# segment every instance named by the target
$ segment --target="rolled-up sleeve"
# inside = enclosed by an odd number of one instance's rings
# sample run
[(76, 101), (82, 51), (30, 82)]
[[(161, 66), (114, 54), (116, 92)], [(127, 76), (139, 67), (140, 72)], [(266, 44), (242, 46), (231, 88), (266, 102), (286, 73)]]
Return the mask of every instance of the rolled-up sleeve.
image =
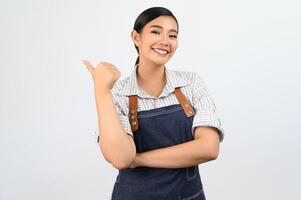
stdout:
[[(125, 101), (129, 99), (128, 98), (123, 96), (121, 96), (117, 94), (113, 94), (113, 98), (117, 113), (121, 122), (122, 126), (127, 134), (133, 136), (133, 132), (132, 132), (129, 120), (128, 111), (129, 110), (127, 106), (129, 104)], [(128, 99), (125, 99), (126, 98)]]
[(194, 131), (196, 127), (201, 126), (207, 126), (216, 128), (218, 131), (220, 142), (222, 142), (224, 138), (224, 129), (222, 128), (221, 121), (218, 115), (216, 106), (212, 98), (209, 93), (207, 86), (204, 82), (200, 75), (196, 73), (194, 73), (193, 82), (193, 93), (192, 97), (193, 103), (192, 101), (193, 106), (195, 109), (196, 113), (193, 119), (192, 132), (194, 135)]

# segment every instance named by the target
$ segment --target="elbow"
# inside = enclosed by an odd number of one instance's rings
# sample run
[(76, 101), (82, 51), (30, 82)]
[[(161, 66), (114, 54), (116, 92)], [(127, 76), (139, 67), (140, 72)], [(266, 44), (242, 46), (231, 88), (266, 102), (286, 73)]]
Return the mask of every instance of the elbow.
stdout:
[(136, 155), (136, 153), (132, 153), (129, 155), (123, 155), (117, 154), (119, 155), (106, 153), (103, 152), (104, 158), (108, 163), (109, 163), (115, 168), (120, 170), (128, 168), (134, 160)]
[(129, 168), (129, 167), (134, 160), (135, 156), (134, 158), (129, 158), (125, 160), (113, 160), (110, 162), (114, 168), (119, 169), (117, 170), (121, 170)]
[(219, 152), (220, 147), (219, 142), (218, 140), (211, 140), (211, 142), (208, 142), (207, 150), (208, 161), (216, 160), (218, 158)]
[(208, 153), (208, 161), (216, 160), (218, 158), (219, 152), (219, 148), (218, 147), (215, 147), (211, 148), (211, 149)]
[(218, 152), (214, 151), (207, 151), (206, 153), (204, 152), (200, 155), (198, 156), (197, 161), (199, 163), (207, 162), (215, 160), (218, 158)]
[(121, 170), (129, 168), (129, 167), (135, 159), (136, 155), (136, 151), (132, 151), (125, 154), (121, 154), (119, 153), (111, 155), (113, 154), (111, 154), (108, 160), (108, 162), (112, 164), (113, 167), (119, 170)]
[(215, 160), (218, 158), (218, 154), (212, 153), (208, 153), (205, 157), (204, 155), (199, 159), (200, 163), (201, 161), (205, 162), (203, 161), (207, 162)]
[(119, 145), (101, 142), (100, 144), (100, 148), (103, 155), (106, 161), (110, 163), (115, 168), (120, 170), (128, 168), (132, 163), (134, 160), (136, 156), (136, 151), (135, 144), (132, 142), (128, 147), (126, 143), (123, 147)]
[(212, 153), (212, 155), (211, 153), (209, 157), (208, 155), (208, 160), (211, 161), (216, 160), (218, 158), (218, 154), (216, 153)]
[(217, 145), (208, 145), (206, 149), (205, 147), (202, 152), (199, 153), (199, 158), (197, 159), (204, 162), (212, 161), (217, 159), (219, 154), (219, 146)]
[(125, 163), (112, 163), (112, 166), (117, 169), (119, 170), (123, 170), (128, 168), (130, 166)]

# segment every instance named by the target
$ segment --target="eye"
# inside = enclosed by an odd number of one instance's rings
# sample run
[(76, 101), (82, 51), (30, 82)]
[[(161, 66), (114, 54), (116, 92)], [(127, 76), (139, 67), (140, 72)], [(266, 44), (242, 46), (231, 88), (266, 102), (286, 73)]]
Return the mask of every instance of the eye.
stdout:
[(178, 38), (177, 37), (177, 35), (170, 35), (170, 37)]
[(158, 34), (160, 33), (157, 31), (151, 31), (151, 33)]

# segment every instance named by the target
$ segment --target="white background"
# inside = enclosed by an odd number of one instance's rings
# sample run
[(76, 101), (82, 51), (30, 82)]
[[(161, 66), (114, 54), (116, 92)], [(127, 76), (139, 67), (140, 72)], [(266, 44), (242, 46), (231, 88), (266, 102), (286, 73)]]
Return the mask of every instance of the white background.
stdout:
[(90, 0), (80, 1), (54, 0), (34, 1), (0, 0), (0, 7), (0, 115), (0, 200), (28, 199), (33, 200), (71, 199), (75, 200), (92, 199), (109, 199), (118, 170), (105, 161), (96, 142), (95, 132), (98, 128), (96, 110), (91, 76), (80, 60), (87, 59), (96, 64), (100, 61), (109, 61), (120, 69), (123, 78), (132, 72), (137, 54), (130, 36), (136, 17), (144, 10), (152, 6), (163, 6), (171, 10), (178, 19), (180, 26), (179, 47), (173, 58), (166, 65), (172, 70), (194, 71), (200, 73), (207, 84), (220, 114), (225, 131), (225, 138), (221, 145), (219, 159), (199, 166), (206, 194), (208, 200), (283, 200), (301, 200), (300, 180), (301, 144), (300, 127), (301, 109), (300, 56), (301, 50), (300, 1), (259, 0), (247, 1), (232, 0), (224, 1), (148, 1), (144, 0), (126, 1), (113, 1)]

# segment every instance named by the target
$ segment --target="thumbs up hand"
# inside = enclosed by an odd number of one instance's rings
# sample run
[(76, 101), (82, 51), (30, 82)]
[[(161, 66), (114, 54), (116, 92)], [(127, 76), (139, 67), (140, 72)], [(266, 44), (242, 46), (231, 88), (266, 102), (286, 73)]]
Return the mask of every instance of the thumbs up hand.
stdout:
[(106, 62), (99, 62), (95, 69), (94, 67), (90, 62), (86, 60), (82, 60), (88, 70), (92, 76), (94, 83), (95, 89), (100, 90), (111, 90), (116, 82), (120, 77), (121, 74), (117, 67), (110, 63)]

